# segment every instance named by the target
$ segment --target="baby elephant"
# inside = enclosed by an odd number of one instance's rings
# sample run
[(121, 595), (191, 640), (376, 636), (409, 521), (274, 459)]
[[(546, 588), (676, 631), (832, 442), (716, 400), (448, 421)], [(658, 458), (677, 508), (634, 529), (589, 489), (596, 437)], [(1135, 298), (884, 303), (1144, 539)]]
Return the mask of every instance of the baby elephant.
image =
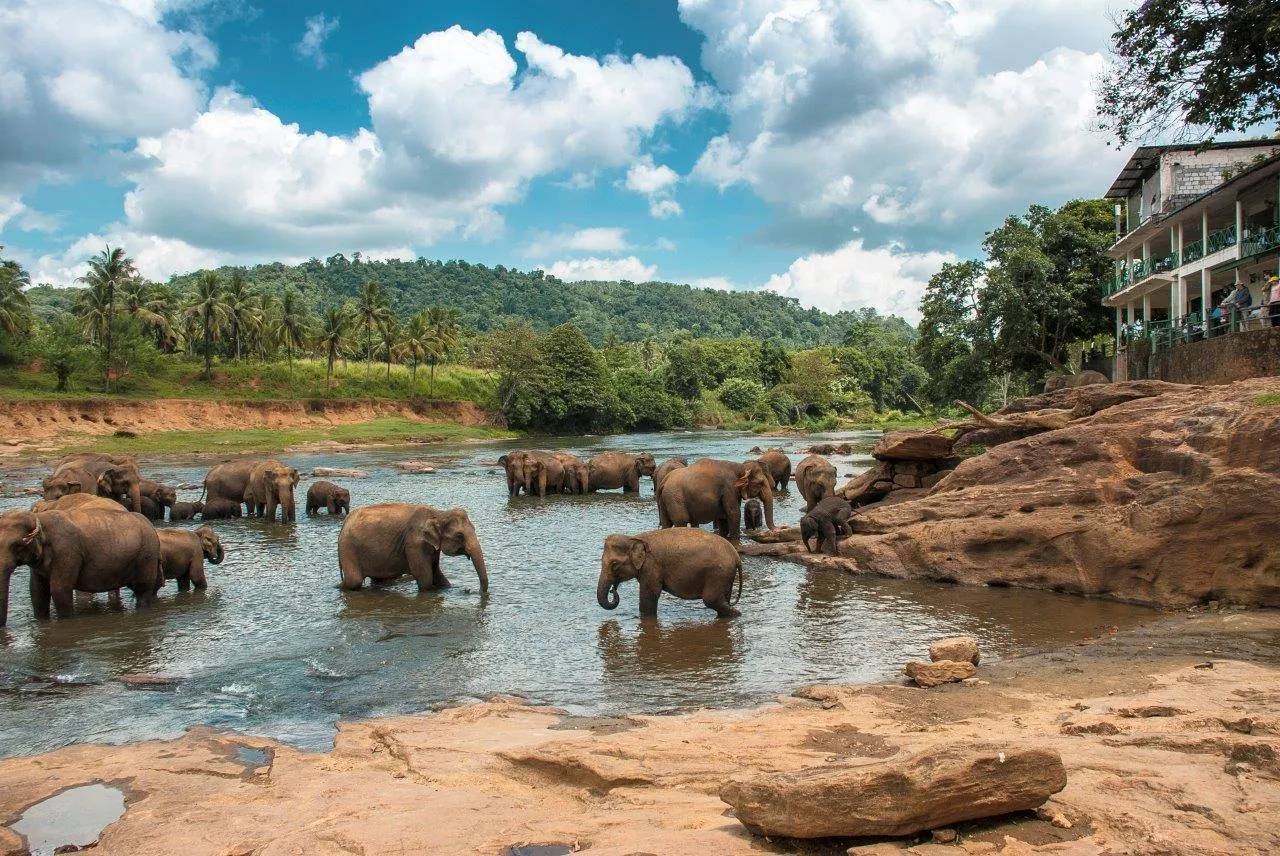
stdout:
[(833, 555), (837, 553), (837, 536), (849, 536), (852, 531), (849, 525), (849, 520), (852, 514), (852, 507), (848, 502), (838, 496), (829, 496), (819, 501), (810, 512), (800, 519), (801, 536), (806, 548), (810, 552), (816, 552), (810, 543), (811, 538), (818, 537), (817, 551)]
[(171, 522), (194, 520), (196, 516), (201, 514), (204, 509), (204, 503), (198, 502), (176, 502), (169, 508), (169, 518)]
[(350, 512), (350, 491), (328, 481), (317, 481), (310, 485), (307, 492), (306, 501), (306, 514), (311, 515), (316, 514), (321, 507), (326, 508), (330, 515)]
[(747, 531), (754, 531), (764, 528), (763, 507), (758, 499), (752, 498), (747, 501), (744, 505), (744, 529)]
[(201, 520), (206, 521), (234, 518), (240, 518), (242, 514), (242, 503), (226, 499), (210, 499), (203, 507), (201, 514)]
[(641, 616), (656, 616), (659, 596), (663, 591), (685, 600), (702, 599), (707, 608), (714, 609), (722, 619), (740, 616), (730, 601), (735, 578), (738, 586), (738, 596), (731, 601), (736, 604), (742, 588), (742, 565), (737, 549), (725, 539), (701, 529), (680, 527), (657, 530), (633, 536), (618, 534), (608, 536), (605, 542), (597, 588), (597, 598), (600, 606), (611, 611), (619, 604), (618, 585), (625, 580), (638, 579), (640, 587), (639, 604)]
[(225, 555), (218, 536), (215, 531), (205, 525), (194, 531), (174, 529), (158, 529), (157, 533), (160, 543), (161, 565), (165, 579), (177, 579), (179, 591), (188, 591), (192, 585), (198, 590), (206, 588), (207, 582), (204, 570), (204, 560), (207, 559), (214, 564), (221, 564)]

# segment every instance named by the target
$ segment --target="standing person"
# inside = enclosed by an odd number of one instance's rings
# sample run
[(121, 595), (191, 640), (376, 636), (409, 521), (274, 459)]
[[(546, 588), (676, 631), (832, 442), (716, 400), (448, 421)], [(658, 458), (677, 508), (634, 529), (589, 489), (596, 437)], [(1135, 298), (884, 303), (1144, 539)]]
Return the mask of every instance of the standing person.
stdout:
[(1264, 305), (1264, 316), (1269, 309), (1270, 320), (1271, 327), (1280, 327), (1280, 277), (1273, 273), (1268, 278), (1268, 285), (1269, 289)]

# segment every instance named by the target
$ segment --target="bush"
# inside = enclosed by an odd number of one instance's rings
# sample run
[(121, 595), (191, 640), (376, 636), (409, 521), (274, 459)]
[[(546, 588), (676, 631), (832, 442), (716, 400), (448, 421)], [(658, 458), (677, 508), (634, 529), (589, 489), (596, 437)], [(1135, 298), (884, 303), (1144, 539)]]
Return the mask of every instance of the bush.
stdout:
[(763, 386), (756, 382), (740, 378), (729, 378), (720, 387), (716, 394), (721, 402), (734, 411), (749, 413), (753, 413), (758, 409), (765, 392)]
[(687, 403), (666, 391), (659, 375), (636, 368), (629, 368), (619, 371), (614, 378), (619, 400), (630, 413), (623, 426), (630, 430), (651, 431), (689, 428), (693, 421), (691, 408)]

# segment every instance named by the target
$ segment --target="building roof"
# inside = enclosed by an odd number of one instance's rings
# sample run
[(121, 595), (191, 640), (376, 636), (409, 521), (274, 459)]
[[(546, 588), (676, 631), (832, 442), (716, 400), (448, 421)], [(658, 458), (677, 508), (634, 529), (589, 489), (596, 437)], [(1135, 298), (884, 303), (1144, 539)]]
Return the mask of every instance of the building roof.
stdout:
[(1208, 143), (1142, 146), (1134, 150), (1128, 161), (1106, 193), (1105, 198), (1127, 198), (1136, 189), (1156, 165), (1163, 154), (1172, 151), (1196, 151), (1249, 148), (1268, 146), (1275, 147), (1280, 141), (1275, 138)]

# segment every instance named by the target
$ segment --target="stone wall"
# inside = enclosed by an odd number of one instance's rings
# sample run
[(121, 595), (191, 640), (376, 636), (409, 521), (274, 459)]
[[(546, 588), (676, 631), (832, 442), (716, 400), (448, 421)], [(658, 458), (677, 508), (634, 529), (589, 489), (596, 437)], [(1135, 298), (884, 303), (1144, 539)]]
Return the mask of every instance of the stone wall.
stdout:
[(1185, 344), (1148, 358), (1144, 377), (1178, 383), (1201, 384), (1224, 384), (1255, 377), (1280, 376), (1280, 328), (1264, 328), (1226, 335), (1202, 341)]

